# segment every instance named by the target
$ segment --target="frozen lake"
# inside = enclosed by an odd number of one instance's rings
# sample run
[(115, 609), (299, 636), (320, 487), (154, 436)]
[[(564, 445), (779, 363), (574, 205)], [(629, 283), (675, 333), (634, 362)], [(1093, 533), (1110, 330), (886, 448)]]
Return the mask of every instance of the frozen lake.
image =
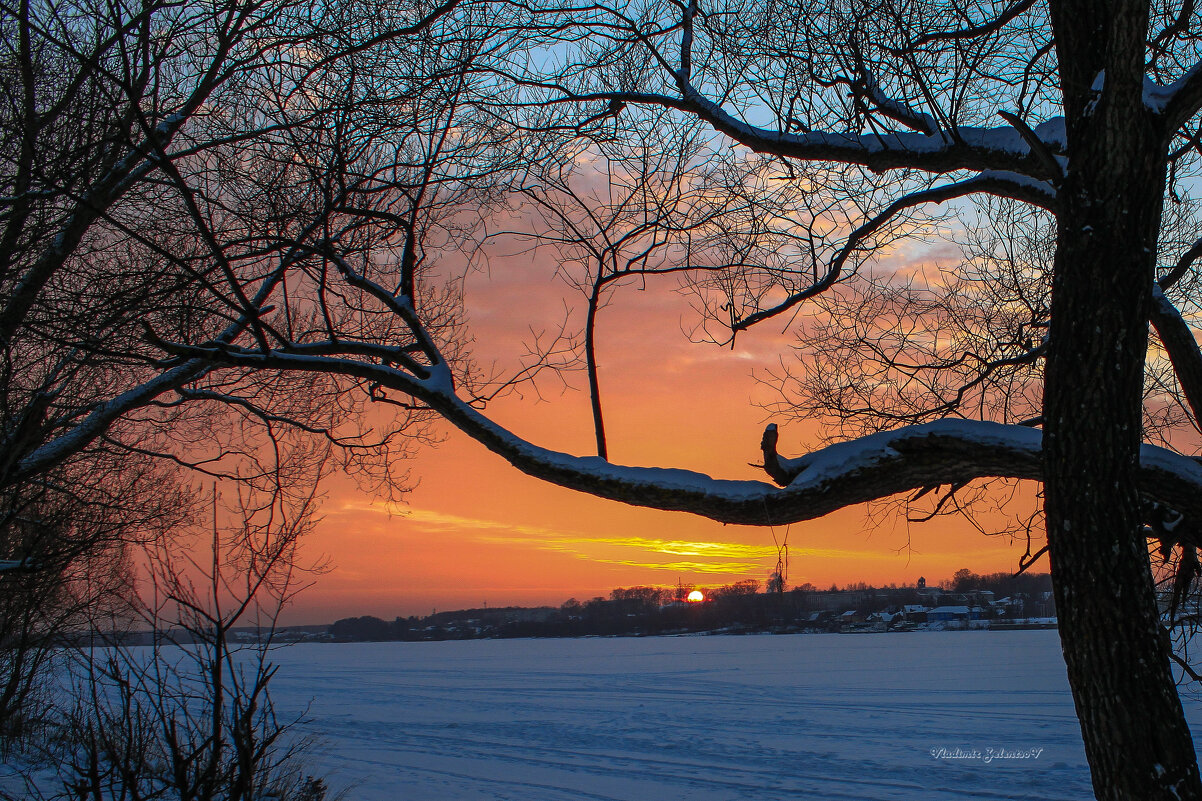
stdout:
[[(273, 684), (280, 711), (298, 713), (307, 703), (310, 729), (323, 737), (312, 768), (365, 801), (719, 801), (789, 799), (902, 799), (1089, 799), (1093, 794), (1055, 631), (842, 635), (734, 636), (555, 640), (490, 640), (461, 642), (298, 645), (275, 652), (282, 667)], [(1202, 706), (1191, 701), (1186, 708), (1195, 732), (1202, 726)]]

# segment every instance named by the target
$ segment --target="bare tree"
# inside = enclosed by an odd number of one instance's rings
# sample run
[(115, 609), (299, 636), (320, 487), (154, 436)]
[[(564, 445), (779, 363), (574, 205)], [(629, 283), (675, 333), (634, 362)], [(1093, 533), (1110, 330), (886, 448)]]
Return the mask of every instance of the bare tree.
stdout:
[[(667, 275), (709, 311), (717, 298), (722, 325), (731, 324), (749, 308), (760, 309), (783, 290), (807, 279), (798, 276), (799, 264), (810, 265), (815, 281), (839, 248), (830, 232), (846, 229), (870, 200), (834, 171), (807, 171), (808, 191), (801, 191), (796, 174), (783, 181), (781, 161), (718, 147), (711, 131), (696, 121), (681, 120), (661, 109), (645, 114), (626, 113), (544, 155), (515, 189), (533, 206), (534, 220), (522, 220), (530, 230), (512, 232), (519, 240), (530, 239), (547, 250), (557, 265), (557, 275), (579, 292), (585, 303), (582, 343), (598, 456), (608, 459), (597, 356), (599, 314), (624, 287), (643, 288)], [(891, 224), (844, 257), (844, 269), (821, 279), (834, 284), (854, 276), (860, 264), (894, 237), (899, 227)], [(704, 316), (692, 333), (697, 340), (730, 343), (731, 331), (718, 332)]]
[[(405, 409), (363, 420), (367, 396), (343, 393), (354, 379), (314, 374), (302, 381), (274, 370), (213, 371), (210, 364), (165, 354), (147, 332), (219, 343), (266, 335), (274, 323), (289, 331), (358, 324), (387, 340), (389, 324), (378, 325), (284, 277), (330, 269), (329, 257), (389, 259), (397, 239), (363, 230), (407, 223), (390, 212), (390, 198), (440, 183), (427, 155), (446, 151), (428, 126), (381, 140), (382, 117), (393, 130), (440, 114), (469, 70), (460, 59), (477, 39), (470, 20), (445, 20), (457, 3), (395, 2), (364, 9), (302, 7), (278, 2), (108, 4), (82, 0), (0, 4), (0, 605), (0, 733), (14, 734), (44, 710), (30, 695), (48, 688), (43, 671), (55, 646), (113, 606), (128, 586), (130, 566), (192, 511), (188, 482), (200, 475), (237, 483), (247, 494), (310, 493), (327, 472), (341, 468), (397, 493), (406, 487), (403, 458), (423, 434), (423, 412)], [(454, 344), (457, 298), (451, 282), (425, 296), (429, 335)], [(450, 200), (440, 196), (441, 223), (422, 220), (422, 242), (456, 237)], [(486, 195), (486, 164), (468, 154), (457, 163)], [(348, 173), (346, 154), (372, 149), (366, 172)], [(407, 253), (410, 274), (425, 269), (423, 254)], [(270, 556), (275, 573), (293, 550)], [(266, 321), (273, 301), (285, 312)]]
[(636, 122), (627, 121), (621, 133), (606, 130), (604, 138), (581, 138), (576, 145), (548, 154), (516, 189), (532, 208), (534, 220), (528, 229), (510, 233), (520, 241), (532, 239), (537, 247), (548, 248), (557, 265), (556, 275), (579, 292), (586, 302), (582, 344), (598, 456), (608, 459), (597, 348), (599, 314), (623, 284), (644, 287), (650, 277), (696, 272), (710, 267), (709, 225), (731, 211), (733, 196), (707, 185), (699, 165), (714, 154), (707, 151), (697, 129), (674, 132), (665, 139), (673, 146), (665, 149), (663, 135), (673, 122), (662, 114)]
[[(129, 798), (242, 799), (249, 801), (267, 796), (320, 801), (324, 784), (305, 778), (299, 757), (307, 743), (275, 712), (269, 686), (277, 668), (270, 662), (280, 613), (306, 582), (295, 552), (299, 541), (312, 522), (313, 483), (307, 493), (295, 494), (280, 486), (265, 494), (234, 484), (237, 499), (219, 505), (216, 484), (212, 491), (212, 528), (208, 535), (189, 527), (163, 534), (152, 544), (132, 579), (125, 605), (105, 613), (94, 607), (76, 659), (66, 668), (70, 691), (57, 701), (64, 716), (50, 725), (44, 754), (59, 776), (60, 792), (40, 783), (35, 786), (40, 796), (100, 800)], [(149, 646), (139, 642), (139, 636), (150, 636)]]
[[(345, 260), (327, 275), (354, 309), (371, 305), (405, 324), (403, 353), (361, 336), (327, 330), (312, 340), (201, 342), (159, 337), (166, 352), (226, 369), (257, 368), (344, 374), (441, 415), (529, 474), (614, 500), (756, 525), (811, 518), (852, 503), (986, 476), (1040, 480), (1066, 660), (1098, 798), (1202, 798), (1196, 758), (1175, 688), (1147, 553), (1150, 533), (1177, 547), (1194, 548), (1202, 472), (1190, 457), (1142, 441), (1149, 320), (1153, 323), (1195, 421), (1202, 356), (1171, 295), (1193, 271), (1196, 245), (1160, 266), (1163, 200), (1196, 165), (1202, 73), (1193, 5), (1059, 1), (1040, 3), (847, 2), (828, 5), (742, 3), (713, 8), (693, 0), (686, 4), (638, 3), (531, 10), (521, 23), (540, 38), (524, 58), (509, 58), (500, 65), (532, 106), (564, 109), (580, 131), (639, 103), (700, 121), (732, 141), (790, 164), (847, 165), (884, 200), (849, 232), (830, 261), (804, 264), (753, 304), (728, 304), (732, 332), (788, 311), (834, 287), (866, 240), (910, 210), (984, 194), (1023, 203), (1055, 217), (1050, 301), (982, 355), (984, 366), (938, 389), (948, 415), (970, 413), (962, 387), (974, 391), (986, 419), (942, 419), (874, 433), (791, 460), (779, 457), (775, 427), (764, 434), (765, 469), (782, 486), (720, 481), (680, 471), (626, 468), (546, 450), (510, 434), (456, 394), (451, 360), (422, 326), (416, 282), (387, 282)], [(1014, 405), (1030, 407), (1032, 427), (995, 421), (998, 384), (972, 382), (985, 372), (993, 382), (1022, 365), (1035, 371), (1041, 390)], [(551, 120), (544, 130), (574, 128)]]
[(0, 530), (6, 552), (23, 554), (21, 564), (0, 573), (0, 740), (5, 748), (20, 747), (54, 717), (53, 671), (61, 666), (63, 640), (86, 628), (94, 618), (117, 605), (128, 589), (132, 561), (143, 547), (186, 520), (192, 508), (191, 498), (172, 471), (145, 460), (132, 461), (90, 460), (89, 469), (105, 471), (82, 476), (65, 467), (51, 472), (36, 492), (5, 494), (7, 514)]
[[(0, 8), (0, 298), (1, 489), (37, 486), (53, 469), (93, 459), (153, 456), (211, 466), (237, 444), (220, 443), (198, 457), (192, 448), (173, 448), (165, 429), (209, 431), (203, 419), (231, 408), (262, 425), (296, 426), (340, 441), (353, 452), (358, 432), (342, 425), (355, 416), (338, 397), (338, 380), (314, 377), (303, 390), (267, 374), (228, 373), (211, 379), (206, 364), (168, 358), (144, 336), (147, 328), (177, 337), (203, 336), (219, 343), (242, 335), (265, 336), (260, 316), (276, 295), (290, 292), (280, 281), (287, 269), (321, 271), (324, 252), (363, 253), (351, 227), (331, 228), (329, 221), (364, 179), (388, 184), (386, 160), (375, 164), (378, 174), (348, 176), (334, 158), (363, 143), (345, 141), (389, 104), (417, 116), (426, 112), (407, 98), (432, 77), (421, 69), (452, 70), (453, 58), (426, 64), (435, 45), (428, 31), (456, 5), (384, 4), (368, 15), (253, 0), (219, 6), (153, 3), (130, 7), (65, 0), (40, 5), (21, 2)], [(385, 47), (415, 69), (405, 80), (363, 86), (353, 77)], [(320, 311), (309, 305), (301, 317), (295, 307), (285, 325), (306, 327)], [(453, 325), (451, 318), (430, 323), (431, 329)], [(26, 557), (18, 551), (4, 555), (18, 564)]]
[[(849, 504), (988, 476), (1040, 480), (1066, 661), (1099, 798), (1202, 797), (1197, 762), (1173, 681), (1148, 558), (1149, 535), (1185, 555), (1196, 548), (1202, 471), (1191, 457), (1143, 441), (1149, 320), (1155, 326), (1190, 420), (1202, 409), (1202, 358), (1182, 310), (1202, 246), (1186, 241), (1164, 260), (1163, 208), (1197, 167), (1202, 62), (1192, 3), (1150, 5), (1129, 0), (951, 4), (936, 0), (706, 5), (641, 1), (583, 8), (513, 4), (384, 7), (377, 15), (281, 6), (82, 8), (76, 17), (26, 5), (5, 10), (8, 143), (6, 258), (10, 261), (0, 327), (10, 363), (4, 485), (27, 482), (97, 444), (197, 461), (150, 441), (138, 424), (215, 402), (355, 445), (338, 427), (365, 397), (399, 411), (398, 425), (437, 413), (531, 475), (614, 500), (761, 525), (816, 517)], [(762, 440), (766, 473), (779, 484), (726, 482), (678, 470), (622, 468), (545, 449), (515, 436), (482, 414), (479, 379), (463, 349), (461, 300), (442, 265), (516, 168), (556, 147), (559, 134), (597, 136), (635, 105), (659, 110), (771, 158), (812, 195), (826, 188), (850, 193), (849, 224), (791, 263), (758, 255), (701, 288), (733, 335), (839, 287), (877, 238), (928, 207), (983, 194), (1021, 203), (1055, 217), (1049, 298), (997, 320), (967, 373), (949, 365), (908, 411), (871, 433), (792, 460), (779, 457), (775, 426)], [(36, 149), (50, 130), (64, 130), (67, 176), (41, 182)], [(321, 402), (276, 413), (286, 374), (307, 374)], [(99, 314), (89, 289), (118, 286), (116, 307)], [(1011, 398), (1004, 382), (1021, 373), (1040, 390)], [(878, 403), (851, 386), (846, 409), (870, 413)], [(86, 352), (64, 333), (87, 321)], [(907, 308), (922, 295), (904, 287), (892, 302)], [(1027, 290), (990, 278), (1006, 297)], [(65, 376), (87, 391), (59, 391)]]

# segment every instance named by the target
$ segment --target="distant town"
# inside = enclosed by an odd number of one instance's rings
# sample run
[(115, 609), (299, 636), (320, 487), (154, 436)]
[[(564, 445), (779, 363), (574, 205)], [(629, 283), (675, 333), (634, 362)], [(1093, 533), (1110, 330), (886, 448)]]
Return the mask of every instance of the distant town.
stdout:
[[(413, 641), (529, 637), (636, 636), (696, 633), (788, 633), (821, 632), (859, 633), (926, 630), (1055, 628), (1056, 622), (1050, 575), (998, 573), (980, 576), (964, 568), (940, 585), (930, 585), (921, 576), (913, 585), (874, 587), (860, 583), (821, 590), (808, 583), (787, 590), (778, 579), (763, 587), (753, 579), (705, 589), (682, 583), (668, 587), (640, 586), (616, 588), (607, 595), (584, 600), (570, 599), (558, 607), (490, 607), (438, 612), (426, 616), (398, 617), (391, 621), (371, 616), (344, 618), (326, 627), (307, 626), (274, 633), (275, 640), (312, 640), (332, 642), (377, 641)], [(245, 640), (258, 636), (252, 631), (238, 633)]]

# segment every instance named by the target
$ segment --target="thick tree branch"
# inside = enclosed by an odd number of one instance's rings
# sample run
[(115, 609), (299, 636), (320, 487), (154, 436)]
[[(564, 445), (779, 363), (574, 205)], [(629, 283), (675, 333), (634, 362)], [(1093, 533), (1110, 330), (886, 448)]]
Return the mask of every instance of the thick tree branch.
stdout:
[[(695, 114), (723, 133), (755, 150), (785, 157), (813, 160), (830, 160), (863, 165), (874, 170), (909, 168), (939, 173), (963, 170), (1016, 172), (1040, 180), (1057, 177), (1047, 174), (1042, 159), (1030, 152), (1029, 144), (1013, 128), (989, 128), (963, 127), (933, 135), (925, 133), (887, 133), (857, 134), (814, 131), (798, 134), (776, 132), (750, 125), (734, 117), (690, 86), (681, 88), (684, 100)], [(1065, 144), (1063, 121), (1055, 118), (1034, 128), (1041, 141), (1055, 152), (1062, 152)]]
[[(758, 152), (808, 161), (831, 161), (861, 165), (878, 172), (896, 169), (912, 169), (939, 174), (966, 170), (1012, 172), (1037, 180), (1054, 179), (1039, 156), (1033, 153), (1021, 134), (1012, 127), (985, 128), (964, 126), (935, 135), (913, 132), (866, 133), (815, 131), (804, 133), (788, 133), (754, 126), (739, 119), (686, 84), (681, 97), (645, 92), (602, 92), (566, 95), (557, 102), (581, 102), (598, 101), (654, 105), (688, 112), (740, 143)], [(1061, 155), (1066, 147), (1063, 118), (1056, 117), (1036, 126), (1032, 130), (1051, 152)]]
[[(181, 354), (231, 366), (343, 374), (415, 397), (452, 424), (526, 474), (599, 497), (659, 510), (688, 512), (721, 522), (751, 525), (774, 525), (813, 519), (845, 507), (937, 484), (960, 483), (987, 476), (1039, 480), (1042, 474), (1042, 431), (1022, 426), (949, 419), (879, 433), (832, 445), (797, 459), (779, 459), (769, 432), (765, 432), (765, 460), (778, 480), (788, 479), (788, 485), (778, 488), (764, 482), (723, 480), (688, 470), (614, 465), (598, 457), (580, 457), (541, 448), (508, 431), (455, 395), (446, 364), (433, 365), (429, 379), (421, 380), (392, 367), (349, 360), (252, 351), (234, 348), (176, 348)], [(1145, 494), (1187, 515), (1202, 517), (1202, 465), (1190, 458), (1155, 446), (1143, 445), (1140, 487)]]
[(1147, 107), (1161, 115), (1164, 122), (1166, 136), (1170, 137), (1202, 108), (1202, 61), (1185, 72), (1183, 76), (1173, 83), (1166, 86), (1160, 86), (1149, 79), (1145, 79), (1144, 102)]
[(171, 369), (135, 387), (116, 395), (92, 409), (83, 422), (61, 435), (52, 439), (21, 458), (10, 472), (0, 477), (0, 486), (20, 481), (48, 470), (78, 453), (103, 434), (120, 418), (134, 409), (144, 406), (160, 395), (198, 379), (210, 369), (204, 362), (189, 361)]
[(1199, 239), (1181, 256), (1175, 266), (1157, 282), (1160, 290), (1167, 290), (1183, 277), (1196, 260), (1202, 256), (1202, 239)]
[[(721, 480), (686, 470), (615, 466), (595, 457), (577, 457), (544, 450), (511, 434), (460, 401), (442, 396), (425, 399), (447, 419), (526, 474), (600, 497), (656, 509), (688, 512), (726, 523), (754, 525), (775, 525), (813, 519), (845, 507), (936, 484), (958, 483), (988, 476), (1038, 480), (1042, 477), (1041, 431), (1021, 426), (959, 420), (946, 420), (880, 433), (824, 448), (800, 459), (781, 461), (782, 470), (794, 476), (788, 485), (778, 489), (762, 482)], [(1152, 445), (1144, 445), (1140, 490), (1189, 516), (1202, 516), (1202, 466), (1192, 459)]]
[(1202, 424), (1202, 353), (1190, 327), (1177, 309), (1158, 286), (1154, 285), (1151, 321), (1167, 352), (1175, 374), (1184, 392), (1195, 421)]
[(1015, 128), (1031, 148), (1031, 152), (1042, 162), (1050, 176), (1049, 181), (1053, 186), (1060, 186), (1064, 178), (1064, 167), (1047, 146), (1031, 128), (1016, 114), (1006, 111), (999, 111), (998, 114)]

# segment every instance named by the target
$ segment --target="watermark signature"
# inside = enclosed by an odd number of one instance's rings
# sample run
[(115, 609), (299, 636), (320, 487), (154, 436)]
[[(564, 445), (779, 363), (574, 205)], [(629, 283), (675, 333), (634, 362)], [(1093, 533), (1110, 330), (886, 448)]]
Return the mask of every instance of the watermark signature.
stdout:
[(1043, 747), (1018, 748), (989, 747), (984, 749), (976, 748), (965, 748), (956, 746), (951, 748), (935, 747), (930, 749), (931, 757), (938, 760), (976, 761), (988, 764), (995, 761), (1010, 760), (1026, 760), (1039, 759), (1044, 749)]

